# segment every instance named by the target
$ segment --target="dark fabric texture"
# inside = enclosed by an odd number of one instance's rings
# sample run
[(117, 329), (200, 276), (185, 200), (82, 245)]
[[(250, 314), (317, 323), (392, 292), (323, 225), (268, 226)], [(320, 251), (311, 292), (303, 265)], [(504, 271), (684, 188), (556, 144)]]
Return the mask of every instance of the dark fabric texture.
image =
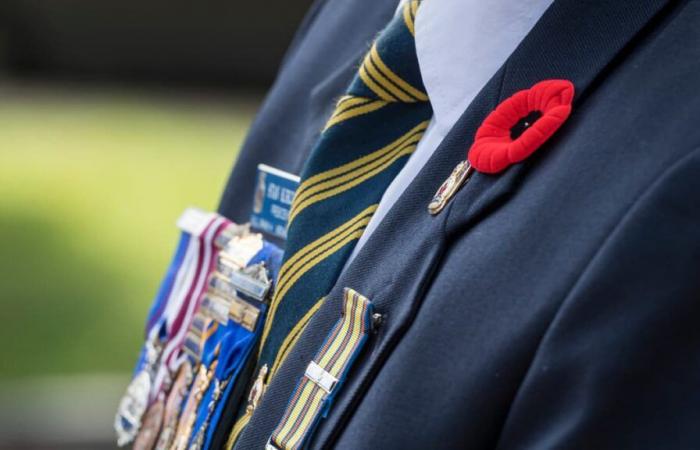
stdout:
[[(700, 1), (626, 0), (615, 1), (557, 0), (501, 69), (476, 98), (337, 283), (278, 372), (238, 442), (237, 449), (262, 449), (284, 410), (295, 385), (338, 317), (344, 287), (350, 287), (371, 300), (384, 320), (359, 357), (328, 414), (317, 429), (310, 447), (348, 449), (576, 448), (617, 449), (699, 448), (700, 312), (700, 128), (695, 123), (700, 114)], [(440, 215), (430, 217), (426, 208), (434, 192), (464, 155), (483, 120), (504, 98), (548, 78), (570, 79), (577, 89), (572, 113), (566, 123), (535, 155), (497, 175), (475, 174)]]
[(286, 55), (277, 78), (260, 109), (243, 144), (219, 205), (219, 212), (230, 219), (242, 223), (249, 222), (258, 163), (263, 163), (298, 175), (335, 104), (353, 78), (362, 59), (376, 35), (389, 21), (397, 6), (396, 0), (317, 0), (309, 13)]
[[(258, 164), (263, 163), (298, 175), (330, 115), (337, 100), (344, 92), (352, 80), (362, 60), (375, 37), (391, 18), (397, 7), (396, 0), (316, 0), (303, 22), (282, 62), (277, 79), (265, 98), (241, 149), (221, 199), (218, 211), (225, 216), (240, 223), (249, 222)], [(243, 372), (223, 413), (222, 424), (217, 429), (211, 446), (218, 449), (227, 441), (232, 424), (242, 414), (252, 379), (256, 374), (257, 361), (252, 361)]]
[[(397, 13), (375, 41), (372, 48), (333, 114), (335, 121), (327, 125), (306, 161), (289, 215), (284, 258), (261, 340), (260, 364), (272, 367), (282, 344), (291, 331), (317, 302), (329, 292), (387, 188), (414, 150), (432, 115), (432, 108), (425, 94), (417, 59), (414, 37), (403, 14)], [(387, 72), (404, 84), (410, 79), (410, 89), (422, 94), (420, 99), (408, 96), (394, 97), (390, 92), (405, 93), (385, 77)], [(419, 2), (415, 1), (402, 7), (407, 11)], [(372, 110), (358, 113), (370, 105)], [(378, 70), (376, 60), (384, 67)]]

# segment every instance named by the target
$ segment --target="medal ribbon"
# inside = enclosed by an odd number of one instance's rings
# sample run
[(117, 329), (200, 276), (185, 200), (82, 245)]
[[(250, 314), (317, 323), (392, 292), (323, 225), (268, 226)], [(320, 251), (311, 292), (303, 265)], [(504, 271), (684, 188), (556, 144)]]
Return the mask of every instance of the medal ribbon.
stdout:
[[(251, 354), (261, 332), (267, 309), (267, 304), (251, 298), (239, 291), (237, 295), (252, 306), (259, 308), (260, 312), (255, 327), (252, 331), (234, 320), (229, 320), (225, 327), (225, 331), (221, 339), (221, 346), (213, 381), (210, 385), (202, 400), (193, 429), (193, 435), (189, 446), (189, 450), (199, 450), (203, 448), (211, 448), (217, 426), (237, 379), (239, 373)], [(275, 245), (268, 242), (263, 242), (262, 248), (249, 259), (245, 265), (249, 267), (262, 263), (265, 268), (269, 279), (274, 279), (280, 267), (282, 256), (282, 250)]]
[(285, 339), (311, 308), (331, 290), (346, 261), (371, 219), (385, 191), (416, 148), (433, 114), (422, 80), (415, 50), (414, 23), (419, 1), (411, 0), (406, 2), (374, 42), (344, 96), (340, 98), (333, 113), (305, 164), (289, 215), (287, 240), (284, 257), (262, 338), (259, 367), (265, 364), (272, 365)]
[(184, 340), (200, 301), (208, 276), (212, 269), (216, 250), (214, 243), (215, 237), (230, 223), (224, 218), (212, 214), (208, 223), (199, 237), (190, 241), (192, 245), (188, 252), (196, 250), (196, 257), (189, 267), (188, 273), (183, 277), (178, 294), (173, 303), (168, 305), (167, 310), (174, 314), (173, 321), (166, 326), (167, 332), (166, 344), (161, 357), (161, 364), (156, 375), (152, 397), (156, 396), (163, 386), (170, 373), (174, 373), (186, 357), (181, 351)]
[(177, 248), (170, 265), (162, 282), (153, 304), (149, 312), (146, 324), (145, 335), (148, 337), (150, 330), (156, 325), (163, 313), (169, 301), (170, 297), (176, 277), (179, 272), (185, 257), (191, 235), (187, 231), (182, 231), (180, 237)]
[(203, 343), (202, 360), (185, 403), (178, 423), (172, 450), (184, 450), (186, 449), (197, 414), (197, 410), (204, 394), (208, 388), (213, 377), (213, 373), (218, 363), (217, 359), (220, 351), (221, 345), (220, 346), (221, 337), (225, 331), (223, 326), (211, 319), (203, 338)]
[(297, 450), (303, 448), (319, 421), (326, 413), (352, 365), (366, 341), (371, 328), (373, 305), (367, 298), (350, 289), (346, 288), (342, 316), (332, 329), (321, 348), (308, 366), (305, 374), (298, 383), (281, 420), (273, 432), (265, 450)]
[[(179, 288), (190, 269), (193, 257), (196, 253), (196, 239), (192, 239), (193, 229), (182, 229), (177, 249), (152, 305), (146, 323), (146, 340), (135, 368), (133, 378), (120, 404), (115, 423), (119, 443), (122, 445), (132, 441), (141, 424), (141, 420), (148, 404), (154, 400), (152, 396), (154, 383), (161, 346), (161, 339), (176, 308), (172, 306), (177, 303)], [(200, 218), (204, 216), (195, 210), (188, 210), (179, 218), (178, 223), (189, 221), (193, 218)]]

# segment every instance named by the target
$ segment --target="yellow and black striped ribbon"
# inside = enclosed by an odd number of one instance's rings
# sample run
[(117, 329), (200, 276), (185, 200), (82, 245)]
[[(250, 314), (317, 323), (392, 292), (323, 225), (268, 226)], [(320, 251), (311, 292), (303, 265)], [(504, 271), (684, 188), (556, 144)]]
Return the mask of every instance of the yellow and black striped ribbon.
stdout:
[(349, 88), (339, 100), (304, 168), (288, 219), (288, 234), (283, 263), (275, 284), (275, 290), (262, 334), (258, 366), (265, 364), (269, 366), (280, 360), (279, 353), (289, 342), (288, 336), (295, 331), (317, 302), (330, 291), (355, 244), (369, 223), (386, 189), (414, 151), (427, 128), (432, 115), (432, 109), (421, 78), (415, 48), (414, 23), (419, 1), (407, 1), (372, 45)]
[[(269, 378), (274, 377), (282, 363), (284, 362), (289, 353), (296, 343), (305, 329), (309, 321), (322, 305), (325, 300), (324, 296), (307, 312), (287, 336), (282, 344), (275, 360), (272, 366), (269, 370)], [(250, 420), (253, 411), (247, 408), (245, 413), (236, 421), (231, 430), (225, 448), (227, 450), (231, 450), (240, 434)]]
[(348, 372), (351, 365), (361, 350), (371, 329), (372, 313), (372, 303), (365, 297), (350, 289), (346, 289), (345, 294), (342, 315), (307, 368), (306, 373), (298, 383), (282, 418), (272, 434), (266, 450), (297, 450), (303, 447), (321, 418), (327, 410)]

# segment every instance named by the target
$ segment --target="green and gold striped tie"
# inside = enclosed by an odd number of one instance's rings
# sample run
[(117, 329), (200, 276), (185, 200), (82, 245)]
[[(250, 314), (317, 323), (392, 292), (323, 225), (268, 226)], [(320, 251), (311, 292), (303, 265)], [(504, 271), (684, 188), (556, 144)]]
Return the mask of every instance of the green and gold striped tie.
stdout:
[(408, 1), (380, 34), (372, 46), (347, 92), (338, 102), (307, 162), (289, 215), (288, 236), (284, 259), (276, 284), (275, 292), (263, 333), (260, 363), (271, 365), (282, 347), (287, 347), (300, 321), (309, 316), (308, 312), (330, 291), (358, 239), (362, 235), (384, 192), (415, 149), (433, 113), (419, 72), (414, 39), (414, 20), (419, 1)]

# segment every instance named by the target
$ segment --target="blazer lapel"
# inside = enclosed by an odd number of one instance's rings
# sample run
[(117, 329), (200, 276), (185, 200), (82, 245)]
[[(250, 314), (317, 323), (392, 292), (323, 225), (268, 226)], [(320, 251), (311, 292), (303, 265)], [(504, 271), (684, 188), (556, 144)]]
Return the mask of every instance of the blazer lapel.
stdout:
[[(590, 90), (625, 49), (632, 44), (636, 36), (666, 4), (674, 3), (666, 0), (624, 1), (607, 2), (600, 1), (559, 0), (553, 4), (504, 65), (504, 71), (498, 104), (519, 90), (526, 89), (544, 79), (566, 79), (573, 82), (576, 90), (572, 114), (569, 125), (574, 126), (577, 108), (585, 99)], [(535, 155), (497, 175), (475, 174), (463, 189), (463, 193), (455, 197), (454, 213), (448, 211), (447, 234), (467, 227), (494, 209), (516, 191), (519, 183), (533, 163), (557, 146), (556, 134)], [(466, 141), (462, 142), (460, 158), (464, 158), (475, 133), (474, 128)], [(567, 124), (558, 133), (565, 134)]]
[[(268, 388), (267, 392), (239, 441), (240, 448), (259, 447), (265, 443), (282, 416), (295, 386), (335, 322), (342, 307), (343, 289), (349, 287), (371, 300), (376, 311), (384, 316), (382, 325), (370, 339), (361, 357), (357, 360), (334, 403), (316, 433), (314, 446), (326, 447), (334, 441), (374, 377), (415, 316), (434, 272), (439, 268), (441, 256), (446, 251), (449, 233), (469, 227), (493, 211), (515, 192), (531, 161), (515, 165), (496, 177), (476, 173), (441, 214), (432, 217), (426, 210), (432, 196), (457, 163), (463, 159), (477, 129), (486, 116), (505, 98), (544, 79), (563, 78), (571, 80), (577, 89), (575, 105), (581, 102), (604, 70), (670, 0), (601, 1), (556, 0), (531, 32), (475, 99), (414, 181), (407, 189), (339, 280), (324, 304), (315, 315)], [(539, 153), (545, 153), (557, 144), (553, 138)], [(566, 126), (559, 133), (566, 133)]]

